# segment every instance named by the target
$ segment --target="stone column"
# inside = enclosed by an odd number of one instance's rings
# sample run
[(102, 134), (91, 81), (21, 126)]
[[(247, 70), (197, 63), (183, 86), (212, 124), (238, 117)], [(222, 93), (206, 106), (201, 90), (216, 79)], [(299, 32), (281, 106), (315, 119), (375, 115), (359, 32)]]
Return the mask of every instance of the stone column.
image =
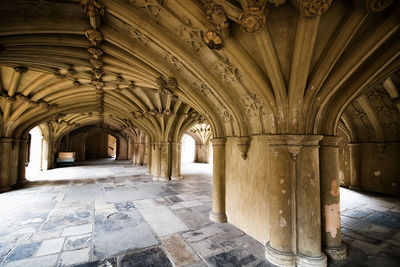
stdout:
[(138, 143), (138, 157), (137, 164), (141, 166), (143, 166), (144, 158), (144, 148), (145, 150), (144, 144), (140, 143), (139, 145)]
[(212, 210), (210, 214), (210, 220), (214, 222), (226, 222), (227, 220), (225, 209), (225, 163), (226, 157), (225, 152), (225, 148), (226, 138), (216, 138), (212, 140), (213, 150), (213, 182), (212, 186), (213, 194)]
[(353, 190), (362, 190), (361, 183), (361, 157), (360, 153), (361, 149), (361, 145), (356, 143), (349, 143), (348, 146), (349, 146), (350, 156), (350, 183), (349, 188)]
[(346, 253), (346, 246), (342, 244), (341, 237), (340, 206), (339, 173), (340, 169), (339, 158), (339, 142), (342, 137), (330, 136), (325, 136), (320, 143), (320, 166), (321, 184), (322, 228), (322, 243), (325, 251), (329, 257), (335, 260), (345, 260), (347, 256)]
[(175, 142), (170, 145), (172, 145), (171, 152), (171, 158), (172, 162), (171, 171), (171, 180), (178, 180), (182, 179), (181, 172), (181, 143), (175, 143)]
[(149, 175), (151, 175), (152, 165), (152, 145), (153, 144), (149, 143), (147, 145), (147, 170), (146, 174)]
[(157, 142), (156, 141), (153, 145), (152, 158), (152, 170), (153, 180), (159, 180), (160, 175), (161, 173), (160, 164), (161, 148), (161, 144)]
[(27, 181), (25, 176), (26, 166), (26, 159), (27, 153), (28, 141), (26, 140), (21, 139), (20, 142), (19, 152), (18, 161), (18, 170), (17, 181), (17, 185), (21, 185), (26, 183), (29, 181)]
[(297, 156), (296, 165), (296, 186), (294, 199), (296, 203), (296, 213), (297, 251), (297, 258), (296, 260), (297, 266), (307, 267), (316, 266), (327, 266), (327, 258), (322, 249), (321, 242), (322, 238), (321, 227), (321, 205), (319, 155), (319, 143), (322, 138), (320, 135), (305, 135), (302, 141), (303, 147)]
[[(268, 136), (269, 142), (270, 166), (269, 201), (270, 205), (269, 232), (269, 240), (266, 245), (266, 258), (272, 263), (281, 266), (295, 266), (296, 262), (295, 254), (293, 248), (295, 241), (295, 233), (293, 233), (293, 212), (294, 204), (292, 198), (292, 187), (295, 180), (295, 163), (293, 155), (289, 151), (287, 144), (286, 136), (282, 135)], [(298, 147), (292, 146), (291, 148), (293, 151)]]
[(11, 175), (12, 177), (12, 173), (11, 171), (13, 158), (12, 157), (12, 152), (14, 139), (10, 138), (1, 138), (0, 141), (0, 192), (10, 191), (12, 184), (13, 186)]
[(162, 142), (161, 145), (160, 159), (161, 163), (160, 168), (160, 173), (159, 180), (164, 181), (168, 181), (170, 177), (170, 167), (169, 169), (170, 164), (169, 147), (170, 149), (169, 142)]
[(279, 266), (327, 266), (326, 255), (321, 251), (321, 229), (320, 206), (319, 148), (318, 143), (322, 137), (318, 136), (296, 135), (274, 135), (268, 137), (269, 141), (270, 167), (269, 200), (270, 204), (269, 235), (269, 240), (266, 245), (266, 257), (270, 262)]

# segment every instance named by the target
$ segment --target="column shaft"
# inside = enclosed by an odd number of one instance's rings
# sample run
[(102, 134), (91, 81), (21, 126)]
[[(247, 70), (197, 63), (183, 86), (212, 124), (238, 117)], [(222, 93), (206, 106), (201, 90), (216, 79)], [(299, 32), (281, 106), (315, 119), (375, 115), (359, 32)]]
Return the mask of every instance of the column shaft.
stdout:
[(340, 176), (339, 151), (339, 145), (340, 137), (326, 136), (320, 143), (320, 166), (321, 184), (322, 228), (322, 242), (325, 251), (329, 257), (335, 260), (342, 260), (346, 259), (346, 248), (341, 239), (340, 205), (339, 174)]
[(172, 143), (171, 154), (172, 165), (171, 168), (171, 180), (178, 180), (182, 179), (181, 172), (181, 143)]
[(327, 266), (327, 260), (326, 255), (322, 252), (321, 239), (321, 220), (320, 179), (319, 156), (319, 143), (323, 136), (317, 135), (305, 135), (302, 141), (303, 146), (297, 157), (296, 164), (296, 187), (295, 191), (296, 211), (297, 253), (297, 258), (296, 260), (297, 266), (307, 267), (316, 266)]
[(225, 210), (225, 160), (226, 162), (225, 147), (226, 139), (224, 138), (212, 139), (213, 149), (213, 186), (212, 184), (213, 192), (213, 197), (212, 210), (210, 214), (210, 219), (215, 222), (223, 222), (227, 221)]
[(169, 180), (170, 176), (170, 156), (169, 149), (170, 151), (170, 146), (168, 142), (162, 142), (161, 145), (160, 159), (161, 163), (160, 168), (160, 173), (159, 180), (165, 181)]
[(149, 142), (147, 145), (147, 174), (149, 175), (151, 174), (152, 166), (152, 146)]
[(266, 258), (271, 262), (280, 266), (295, 266), (295, 255), (293, 251), (293, 243), (295, 240), (293, 237), (293, 216), (292, 185), (294, 181), (295, 169), (295, 164), (287, 147), (286, 136), (269, 136), (269, 150), (270, 170), (269, 177), (271, 181), (269, 184), (269, 201), (270, 205), (269, 232), (269, 241), (266, 245)]

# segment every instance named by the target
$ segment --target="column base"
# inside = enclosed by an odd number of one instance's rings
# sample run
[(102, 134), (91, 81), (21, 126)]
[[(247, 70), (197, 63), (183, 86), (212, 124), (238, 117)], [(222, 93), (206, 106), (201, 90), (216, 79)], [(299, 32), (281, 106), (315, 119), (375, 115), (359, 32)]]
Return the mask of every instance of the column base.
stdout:
[(160, 176), (158, 180), (163, 181), (169, 181), (169, 177), (164, 177)]
[(322, 255), (319, 257), (312, 257), (299, 254), (297, 256), (296, 262), (298, 267), (326, 267), (327, 265), (327, 258), (325, 254), (323, 252)]
[(279, 251), (271, 247), (270, 242), (267, 242), (265, 250), (265, 256), (267, 260), (273, 264), (280, 266), (291, 267), (297, 266), (296, 265), (296, 259), (295, 255), (291, 252), (285, 252)]
[(181, 180), (182, 178), (182, 176), (176, 176), (178, 177), (171, 176), (171, 180)]
[(342, 243), (340, 247), (324, 247), (324, 251), (325, 251), (328, 257), (334, 260), (346, 260), (347, 258), (347, 249), (346, 245)]
[(155, 176), (153, 176), (152, 180), (156, 181), (159, 180), (159, 177)]
[(349, 185), (348, 188), (352, 190), (361, 191), (363, 191), (363, 188), (361, 186), (357, 186)]
[(223, 213), (216, 213), (212, 211), (211, 210), (209, 217), (209, 218), (212, 222), (219, 223), (227, 222), (227, 218), (225, 214)]
[(0, 193), (6, 192), (11, 190), (11, 186), (0, 186)]

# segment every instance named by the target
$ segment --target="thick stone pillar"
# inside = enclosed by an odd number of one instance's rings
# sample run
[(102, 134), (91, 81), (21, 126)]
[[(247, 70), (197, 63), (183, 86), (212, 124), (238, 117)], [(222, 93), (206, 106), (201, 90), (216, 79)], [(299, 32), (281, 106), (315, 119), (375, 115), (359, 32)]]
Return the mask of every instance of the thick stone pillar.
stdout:
[(360, 153), (361, 149), (361, 145), (356, 143), (349, 143), (348, 146), (349, 146), (350, 158), (350, 183), (349, 188), (355, 190), (362, 190), (361, 183), (361, 155)]
[(161, 144), (160, 159), (161, 163), (160, 164), (160, 173), (159, 180), (164, 181), (168, 181), (170, 177), (170, 156), (169, 149), (170, 147), (169, 142), (162, 142)]
[(160, 164), (161, 148), (161, 144), (157, 142), (153, 144), (152, 159), (152, 170), (153, 180), (159, 180), (159, 179), (161, 172)]
[(28, 145), (28, 141), (26, 140), (20, 140), (19, 152), (18, 159), (18, 170), (17, 181), (17, 185), (21, 185), (26, 183), (29, 181), (27, 181), (25, 176), (26, 166), (26, 162)]
[(322, 242), (324, 250), (331, 259), (338, 260), (345, 260), (347, 256), (346, 253), (346, 246), (342, 244), (341, 235), (340, 208), (340, 204), (339, 175), (340, 171), (339, 156), (339, 142), (342, 137), (329, 136), (325, 136), (320, 143), (320, 166), (321, 184), (322, 228)]
[(327, 260), (326, 256), (323, 252), (321, 243), (322, 239), (321, 226), (321, 202), (320, 182), (319, 143), (322, 138), (320, 135), (308, 135), (303, 137), (302, 144), (302, 148), (297, 156), (296, 163), (296, 186), (294, 199), (296, 203), (296, 213), (297, 251), (297, 257), (296, 262), (297, 266), (307, 267), (316, 266), (327, 266)]
[(213, 182), (212, 186), (213, 194), (212, 210), (210, 214), (210, 220), (214, 222), (226, 222), (227, 220), (225, 209), (225, 174), (225, 160), (226, 162), (225, 148), (226, 138), (217, 138), (212, 140), (213, 150)]
[(171, 170), (171, 180), (178, 180), (182, 179), (181, 172), (181, 143), (172, 143), (171, 146), (171, 159), (172, 163)]
[(289, 147), (287, 145), (286, 136), (280, 135), (269, 136), (270, 164), (270, 177), (269, 190), (270, 215), (269, 222), (269, 240), (266, 245), (266, 258), (272, 263), (281, 266), (295, 266), (296, 261), (295, 254), (293, 250), (293, 243), (295, 243), (293, 228), (293, 210), (294, 204), (292, 198), (292, 187), (295, 180), (295, 162), (293, 156), (289, 151)]
[(145, 146), (144, 148), (145, 144), (141, 143), (139, 144), (138, 145), (138, 150), (137, 165), (143, 166), (144, 162)]
[(10, 191), (12, 185), (15, 185), (17, 180), (18, 160), (18, 153), (15, 153), (17, 140), (10, 138), (1, 138), (0, 141), (0, 192)]
[(317, 135), (275, 135), (269, 137), (270, 169), (269, 198), (270, 206), (269, 233), (270, 238), (266, 245), (266, 258), (271, 262), (279, 266), (327, 266), (326, 257), (321, 248), (320, 190), (319, 161), (319, 148), (318, 143), (322, 137)]
[(148, 143), (147, 146), (147, 170), (146, 174), (149, 175), (151, 174), (152, 166), (152, 144)]

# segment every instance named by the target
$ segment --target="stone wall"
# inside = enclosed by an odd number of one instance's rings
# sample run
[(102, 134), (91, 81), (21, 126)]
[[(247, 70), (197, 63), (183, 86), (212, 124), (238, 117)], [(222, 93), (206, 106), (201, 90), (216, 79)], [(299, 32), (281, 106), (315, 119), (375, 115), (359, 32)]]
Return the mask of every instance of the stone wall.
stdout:
[(361, 187), (367, 191), (376, 192), (398, 196), (400, 196), (400, 143), (386, 143), (386, 145), (382, 151), (377, 150), (376, 144), (372, 143), (363, 143), (361, 146)]
[(268, 147), (268, 140), (263, 136), (252, 136), (246, 160), (242, 159), (238, 144), (238, 138), (227, 138), (226, 149), (226, 212), (229, 222), (247, 233), (265, 245), (269, 238), (268, 233), (269, 208), (268, 197), (268, 152), (266, 148)]

